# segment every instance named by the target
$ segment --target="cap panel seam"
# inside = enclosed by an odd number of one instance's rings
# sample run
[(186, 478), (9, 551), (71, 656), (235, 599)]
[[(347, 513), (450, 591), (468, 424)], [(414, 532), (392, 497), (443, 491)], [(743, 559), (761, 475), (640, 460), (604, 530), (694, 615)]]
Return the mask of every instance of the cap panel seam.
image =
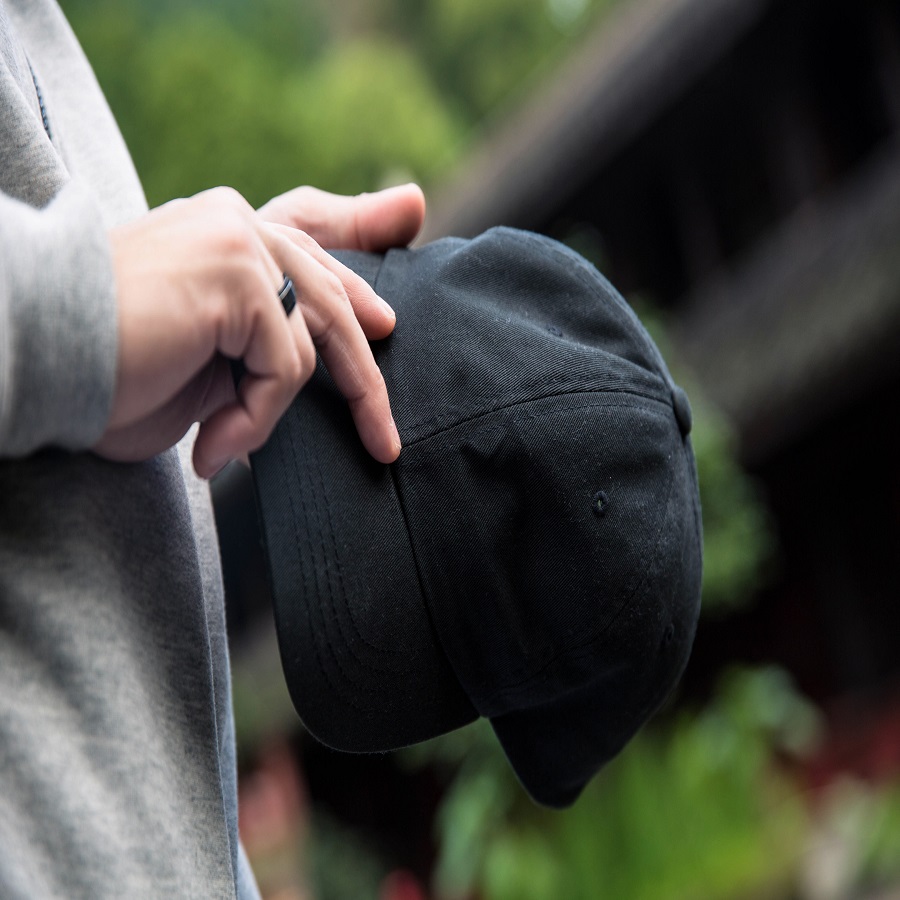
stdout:
[[(614, 406), (645, 410), (662, 418), (666, 416), (660, 411), (652, 411), (647, 407), (626, 400), (630, 396), (640, 397), (671, 411), (671, 404), (661, 399), (636, 392), (622, 391), (601, 391), (596, 390), (571, 392), (564, 394), (557, 393), (503, 405), (437, 429), (421, 437), (404, 440), (404, 448), (411, 448), (442, 436), (456, 429), (491, 416), (521, 407), (526, 407), (563, 396), (575, 397), (580, 395), (598, 397), (597, 401), (564, 407), (566, 411), (576, 411), (582, 409), (612, 407)], [(404, 431), (420, 428), (429, 423), (425, 422), (420, 425), (405, 427)], [(544, 415), (551, 415), (560, 411), (552, 410)], [(623, 398), (618, 402), (610, 398), (615, 397)]]
[(419, 555), (412, 537), (413, 532), (411, 528), (404, 498), (400, 486), (396, 467), (392, 465), (388, 467), (402, 515), (419, 586), (420, 594), (424, 601), (423, 606), (437, 643), (447, 663), (448, 670), (452, 672), (462, 693), (466, 696), (470, 703), (474, 704), (468, 691), (460, 680), (451, 656), (447, 652), (441, 633), (433, 617), (431, 606), (433, 602), (431, 594), (426, 588), (426, 579), (423, 578)]

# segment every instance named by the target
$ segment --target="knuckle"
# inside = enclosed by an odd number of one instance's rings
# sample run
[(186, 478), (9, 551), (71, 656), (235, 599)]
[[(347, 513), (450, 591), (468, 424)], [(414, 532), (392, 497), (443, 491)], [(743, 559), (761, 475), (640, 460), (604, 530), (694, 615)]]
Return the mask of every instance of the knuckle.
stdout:
[(324, 270), (322, 282), (323, 292), (332, 303), (336, 303), (340, 307), (349, 307), (350, 302), (349, 297), (341, 280), (337, 275), (328, 270)]
[(316, 350), (311, 340), (307, 338), (298, 348), (298, 357), (300, 362), (299, 385), (302, 386), (311, 378), (315, 370), (317, 362)]
[(219, 240), (223, 251), (227, 253), (232, 263), (239, 267), (248, 265), (251, 259), (255, 260), (257, 253), (256, 235), (239, 219), (235, 218), (228, 221), (222, 222), (220, 226)]
[(309, 335), (305, 333), (296, 337), (291, 351), (280, 370), (280, 374), (288, 402), (310, 379), (315, 369), (317, 360), (315, 348)]
[(318, 296), (319, 302), (307, 311), (306, 316), (310, 331), (321, 349), (335, 332), (345, 332), (354, 326), (355, 317), (353, 313), (349, 298), (340, 279), (328, 271), (321, 279), (318, 286)]
[(216, 225), (213, 239), (216, 245), (216, 250), (224, 271), (230, 271), (237, 284), (242, 285), (249, 291), (259, 290), (263, 285), (268, 286), (268, 274), (262, 265), (264, 257), (258, 235), (250, 222), (240, 215), (221, 215)]
[(268, 391), (264, 404), (260, 404), (251, 414), (247, 427), (245, 442), (248, 451), (254, 451), (264, 444), (274, 429), (281, 415), (290, 402), (290, 397), (278, 395), (275, 391)]
[(298, 229), (294, 231), (293, 235), (295, 242), (303, 248), (309, 250), (318, 249), (318, 244), (306, 230)]
[(317, 192), (311, 185), (301, 185), (292, 190), (292, 199), (300, 203), (309, 203), (314, 199)]
[(386, 392), (386, 387), (383, 376), (379, 368), (376, 365), (371, 372), (367, 372), (367, 378), (358, 384), (356, 390), (349, 399), (353, 404), (362, 404), (369, 401), (372, 398)]
[(325, 356), (329, 354), (334, 335), (334, 327), (333, 320), (328, 317), (318, 316), (308, 322), (311, 336), (319, 352)]
[(254, 219), (255, 213), (244, 198), (235, 189), (228, 187), (214, 188), (207, 192), (209, 208), (208, 212), (213, 223), (213, 232), (222, 244), (224, 249), (232, 249), (239, 252), (256, 251), (258, 243), (258, 237)]
[(244, 210), (249, 209), (249, 204), (240, 192), (231, 186), (219, 186), (209, 190), (208, 195), (213, 201), (225, 207)]
[(297, 348), (297, 351), (291, 354), (285, 365), (283, 374), (285, 378), (287, 390), (292, 392), (302, 386), (307, 381), (311, 374), (309, 370), (308, 361), (304, 356), (302, 348)]

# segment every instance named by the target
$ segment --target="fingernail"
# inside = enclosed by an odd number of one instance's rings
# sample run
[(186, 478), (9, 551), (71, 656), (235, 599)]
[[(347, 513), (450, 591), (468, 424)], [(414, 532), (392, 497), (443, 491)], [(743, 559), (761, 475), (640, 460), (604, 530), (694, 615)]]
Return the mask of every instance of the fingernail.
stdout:
[(396, 314), (393, 308), (382, 298), (379, 295), (377, 298), (380, 303), (382, 307), (384, 312), (392, 319), (396, 320)]
[(402, 448), (402, 444), (396, 424), (392, 417), (391, 422), (391, 426), (394, 449), (398, 456)]

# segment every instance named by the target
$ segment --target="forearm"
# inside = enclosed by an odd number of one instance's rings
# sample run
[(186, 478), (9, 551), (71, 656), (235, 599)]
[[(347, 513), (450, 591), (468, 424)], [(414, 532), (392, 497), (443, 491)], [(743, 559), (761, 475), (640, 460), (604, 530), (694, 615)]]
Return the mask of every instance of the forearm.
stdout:
[(78, 450), (90, 447), (101, 435), (108, 419), (115, 384), (117, 343), (115, 291), (108, 240), (95, 199), (75, 181), (66, 186), (50, 205), (39, 211), (0, 193), (0, 457), (22, 457), (48, 445)]

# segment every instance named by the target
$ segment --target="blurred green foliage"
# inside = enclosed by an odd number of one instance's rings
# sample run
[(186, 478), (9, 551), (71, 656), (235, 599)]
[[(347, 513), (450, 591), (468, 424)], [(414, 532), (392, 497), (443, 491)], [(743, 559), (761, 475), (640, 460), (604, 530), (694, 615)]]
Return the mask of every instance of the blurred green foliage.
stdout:
[(455, 162), (485, 116), (516, 97), (540, 72), (557, 60), (586, 23), (619, 0), (370, 0), (221, 0), (62, 0), (62, 5), (84, 47), (125, 136), (151, 206), (219, 184), (233, 185), (256, 205), (289, 188), (303, 183), (350, 194), (408, 180), (431, 185)]
[[(900, 874), (900, 784), (880, 788), (855, 781), (836, 784), (818, 805), (803, 792), (793, 770), (817, 748), (824, 727), (818, 712), (799, 692), (789, 676), (778, 667), (734, 668), (723, 673), (712, 701), (703, 708), (673, 710), (665, 722), (647, 728), (589, 784), (575, 805), (562, 812), (539, 809), (524, 798), (487, 721), (404, 752), (404, 760), (411, 766), (433, 765), (448, 775), (448, 787), (437, 824), (440, 851), (434, 885), (435, 900), (545, 900), (551, 896), (577, 900), (782, 900), (861, 897), (895, 883)], [(820, 883), (818, 846), (832, 870), (827, 887)]]
[(388, 867), (373, 849), (353, 831), (325, 813), (317, 812), (310, 824), (309, 835), (303, 851), (308, 861), (307, 877), (312, 896), (318, 900), (377, 900), (380, 885), (388, 872)]
[(694, 415), (692, 441), (697, 462), (704, 530), (703, 591), (703, 614), (721, 616), (750, 604), (762, 584), (776, 552), (775, 535), (764, 497), (758, 484), (748, 476), (738, 463), (735, 436), (727, 421), (706, 402), (699, 388), (690, 389), (688, 376), (677, 379), (689, 389)]
[(802, 898), (814, 900), (886, 900), (897, 896), (897, 887), (900, 880), (900, 781), (894, 780), (885, 784), (866, 782), (847, 773), (830, 784), (814, 804), (815, 829), (809, 840)]
[(573, 900), (670, 900), (792, 897), (810, 824), (808, 807), (787, 776), (774, 763), (776, 756), (807, 752), (818, 735), (818, 717), (781, 670), (766, 668), (756, 670), (733, 669), (723, 676), (713, 703), (699, 711), (682, 710), (664, 729), (647, 729), (586, 788), (576, 804), (564, 812), (543, 811), (524, 799), (486, 722), (449, 737), (405, 752), (411, 765), (434, 764), (452, 773), (438, 825), (441, 851), (434, 890), (441, 900), (477, 896), (490, 900), (543, 900), (551, 896)]

